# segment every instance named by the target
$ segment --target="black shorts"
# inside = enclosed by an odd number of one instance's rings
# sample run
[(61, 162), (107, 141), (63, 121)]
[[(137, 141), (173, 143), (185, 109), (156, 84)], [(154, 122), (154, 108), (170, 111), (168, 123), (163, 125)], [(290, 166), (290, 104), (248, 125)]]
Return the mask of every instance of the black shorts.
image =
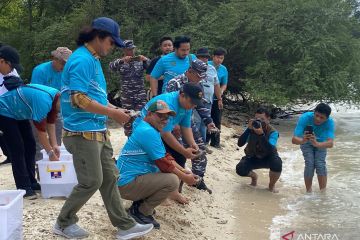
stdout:
[(243, 176), (248, 176), (249, 172), (255, 169), (270, 169), (271, 171), (281, 173), (282, 169), (282, 161), (280, 157), (276, 154), (273, 154), (269, 156), (262, 159), (259, 159), (255, 157), (244, 156), (237, 165), (236, 167), (236, 171), (238, 175)]

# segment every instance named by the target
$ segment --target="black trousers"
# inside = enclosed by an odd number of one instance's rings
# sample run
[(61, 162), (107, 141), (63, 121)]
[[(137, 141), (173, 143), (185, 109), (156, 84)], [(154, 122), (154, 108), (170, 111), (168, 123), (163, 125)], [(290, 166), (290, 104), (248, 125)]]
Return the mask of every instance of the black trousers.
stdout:
[(13, 174), (16, 186), (19, 189), (26, 189), (31, 188), (31, 185), (37, 182), (35, 178), (35, 159), (36, 145), (29, 120), (17, 120), (3, 116), (0, 116), (0, 129), (4, 134), (8, 150), (7, 156), (11, 158)]
[(8, 159), (11, 163), (11, 160), (9, 156), (9, 152), (8, 147), (7, 145), (5, 136), (1, 136), (0, 134), (0, 147), (4, 155), (7, 156), (7, 161)]
[(273, 172), (281, 173), (282, 171), (282, 161), (280, 157), (276, 154), (272, 154), (264, 158), (260, 159), (259, 159), (255, 157), (244, 156), (237, 165), (236, 167), (236, 171), (238, 175), (243, 176), (248, 176), (249, 172), (255, 169), (269, 169)]
[[(219, 109), (218, 104), (218, 100), (214, 100), (212, 106), (211, 112), (211, 116), (215, 125), (218, 129), (222, 129), (221, 128), (222, 110)], [(220, 144), (220, 133), (215, 133), (217, 134), (208, 134), (207, 137), (207, 142), (211, 141), (210, 142), (210, 145), (213, 146), (219, 146)]]
[(173, 149), (168, 145), (167, 145), (165, 141), (163, 139), (163, 143), (165, 147), (167, 153), (170, 153), (175, 160), (180, 166), (184, 168), (186, 163), (186, 158), (181, 154)]

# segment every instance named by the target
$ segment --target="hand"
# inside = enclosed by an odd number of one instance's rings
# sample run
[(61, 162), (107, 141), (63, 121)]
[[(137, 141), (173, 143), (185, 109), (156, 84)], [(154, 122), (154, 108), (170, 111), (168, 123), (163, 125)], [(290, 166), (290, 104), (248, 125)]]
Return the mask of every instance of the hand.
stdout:
[(319, 141), (318, 143), (314, 134), (311, 134), (311, 138), (310, 136), (309, 140), (314, 147), (319, 147)]
[(197, 152), (199, 151), (199, 146), (196, 144), (189, 146), (192, 148)]
[(49, 159), (51, 161), (59, 161), (59, 159), (57, 155), (56, 155), (54, 150), (50, 150), (48, 153)]
[(132, 57), (130, 56), (126, 56), (122, 58), (122, 61), (128, 63), (130, 62)]
[(183, 172), (187, 174), (193, 174), (191, 170), (186, 168), (185, 168)]
[(183, 156), (188, 159), (192, 159), (197, 157), (197, 154), (198, 150), (193, 149), (195, 148), (190, 147), (188, 148), (186, 148), (184, 153)]
[(59, 159), (60, 157), (60, 148), (57, 144), (56, 146), (53, 146), (53, 150), (55, 154)]
[(253, 124), (253, 120), (251, 118), (248, 123), (248, 129), (252, 130), (253, 129), (253, 125), (251, 124)]
[(176, 125), (173, 130), (172, 132), (174, 136), (178, 139), (181, 137), (181, 129), (179, 125)]
[(210, 130), (211, 129), (215, 129), (216, 127), (214, 123), (212, 123), (214, 122), (210, 123), (207, 125), (207, 129)]
[(255, 133), (255, 134), (259, 135), (263, 135), (264, 133), (263, 129), (261, 128), (263, 127), (261, 127), (257, 129), (253, 128), (253, 130)]
[(196, 184), (198, 180), (197, 176), (191, 173), (192, 174), (186, 174), (186, 175), (182, 180), (187, 184), (191, 186), (195, 185)]
[(140, 61), (148, 61), (148, 58), (142, 55), (139, 55)]
[(110, 117), (120, 124), (122, 124), (122, 125), (126, 123), (130, 120), (130, 116), (124, 112), (126, 110), (122, 109), (110, 109), (111, 112), (110, 113), (109, 117)]
[(303, 144), (307, 142), (312, 138), (313, 134), (307, 134), (306, 131), (303, 137)]
[(222, 100), (218, 100), (218, 107), (220, 110), (223, 109), (223, 101)]

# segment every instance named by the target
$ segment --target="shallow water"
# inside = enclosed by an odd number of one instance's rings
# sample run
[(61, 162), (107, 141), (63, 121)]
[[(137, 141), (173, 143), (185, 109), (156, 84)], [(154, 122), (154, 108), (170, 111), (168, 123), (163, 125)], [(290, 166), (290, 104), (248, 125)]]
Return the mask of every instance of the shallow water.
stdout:
[[(326, 194), (319, 191), (316, 174), (313, 179), (313, 194), (306, 194), (303, 179), (304, 161), (299, 147), (291, 144), (292, 132), (295, 126), (297, 119), (285, 120), (281, 121), (279, 127), (281, 134), (279, 145), (279, 151), (283, 161), (283, 170), (281, 178), (282, 186), (281, 191), (287, 194), (281, 199), (281, 207), (286, 210), (286, 214), (274, 217), (270, 231), (270, 240), (287, 239), (304, 239), (308, 240), (317, 239), (360, 239), (360, 124), (360, 110), (341, 111), (331, 114), (336, 122), (336, 136), (334, 148), (328, 151), (327, 159), (328, 175), (328, 182)], [(291, 233), (288, 236), (283, 238), (287, 233)]]

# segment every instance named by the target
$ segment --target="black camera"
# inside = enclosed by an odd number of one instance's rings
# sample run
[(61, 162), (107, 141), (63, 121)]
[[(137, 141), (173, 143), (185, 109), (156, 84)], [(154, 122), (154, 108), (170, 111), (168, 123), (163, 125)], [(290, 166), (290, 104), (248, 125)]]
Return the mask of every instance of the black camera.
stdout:
[(264, 124), (264, 122), (258, 119), (256, 119), (252, 121), (252, 127), (255, 129), (260, 129)]

